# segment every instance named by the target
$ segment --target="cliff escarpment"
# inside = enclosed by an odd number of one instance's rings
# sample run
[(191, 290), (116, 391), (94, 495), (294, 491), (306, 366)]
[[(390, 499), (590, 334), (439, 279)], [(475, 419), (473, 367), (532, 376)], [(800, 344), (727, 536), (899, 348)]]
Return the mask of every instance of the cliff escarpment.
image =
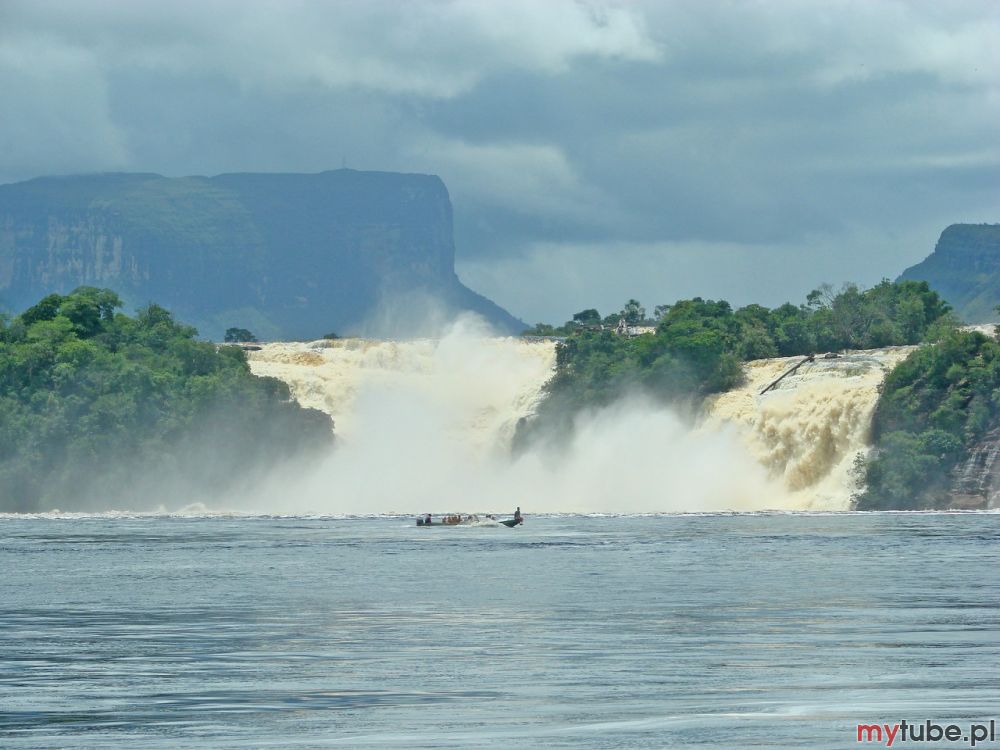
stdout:
[(1000, 224), (954, 224), (943, 231), (932, 254), (918, 264), (906, 269), (898, 279), (925, 281), (953, 306), (960, 318), (969, 323), (983, 323), (997, 321), (997, 315), (994, 308), (1000, 303)]
[(0, 303), (9, 310), (20, 310), (50, 292), (65, 293), (82, 284), (113, 288), (132, 306), (156, 300), (197, 325), (203, 335), (217, 337), (229, 326), (246, 327), (267, 338), (314, 338), (329, 332), (348, 333), (369, 330), (377, 319), (381, 335), (418, 332), (395, 329), (433, 312), (437, 317), (471, 309), (502, 331), (519, 331), (524, 325), (494, 303), (463, 286), (455, 274), (451, 203), (445, 185), (437, 176), (341, 170), (313, 174), (227, 174), (214, 177), (167, 178), (153, 174), (112, 174), (43, 178), (0, 186)]

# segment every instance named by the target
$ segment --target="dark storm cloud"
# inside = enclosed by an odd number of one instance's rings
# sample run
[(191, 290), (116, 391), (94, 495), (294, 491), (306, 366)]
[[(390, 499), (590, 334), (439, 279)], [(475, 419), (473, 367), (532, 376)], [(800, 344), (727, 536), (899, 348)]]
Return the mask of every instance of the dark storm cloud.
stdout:
[(6, 108), (0, 120), (0, 181), (49, 173), (124, 169), (188, 175), (251, 170), (313, 171), (336, 167), (434, 172), (446, 179), (455, 205), (460, 274), (475, 287), (528, 318), (558, 320), (587, 305), (608, 309), (635, 294), (651, 305), (690, 293), (778, 303), (826, 280), (872, 282), (922, 258), (948, 222), (998, 220), (1000, 63), (994, 49), (1000, 30), (1000, 7), (992, 2), (576, 2), (572, 0), (377, 2), (8, 2), (0, 3), (0, 84)]

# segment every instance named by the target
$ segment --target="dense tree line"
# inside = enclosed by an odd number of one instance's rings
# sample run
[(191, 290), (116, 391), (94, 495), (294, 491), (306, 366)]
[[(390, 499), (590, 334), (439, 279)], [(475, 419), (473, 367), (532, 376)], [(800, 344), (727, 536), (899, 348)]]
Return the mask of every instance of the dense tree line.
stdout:
[(328, 446), (333, 438), (329, 418), (320, 412), (302, 409), (290, 398), (287, 386), (279, 380), (252, 376), (241, 348), (196, 341), (196, 329), (176, 322), (168, 311), (152, 303), (131, 317), (117, 311), (122, 302), (112, 291), (83, 287), (67, 295), (51, 294), (17, 317), (0, 322), (0, 510), (13, 511), (147, 506), (166, 499), (156, 491), (208, 495), (229, 490), (237, 483), (257, 477), (280, 462)]
[[(538, 326), (525, 333), (564, 336), (558, 347), (556, 369), (536, 419), (521, 429), (518, 441), (522, 444), (528, 434), (548, 427), (565, 428), (580, 409), (609, 403), (628, 389), (638, 389), (666, 401), (699, 400), (704, 396), (736, 387), (743, 379), (742, 361), (767, 357), (805, 355), (820, 352), (915, 344), (938, 335), (952, 324), (948, 306), (924, 282), (908, 281), (896, 283), (885, 281), (865, 291), (851, 284), (836, 293), (828, 286), (811, 292), (803, 305), (785, 304), (773, 309), (754, 304), (734, 310), (728, 302), (697, 298), (655, 307), (656, 320), (645, 319), (645, 310), (637, 300), (630, 300), (619, 313), (603, 318), (593, 309), (582, 311), (561, 327)], [(619, 319), (630, 325), (655, 324), (655, 332), (632, 336), (615, 333)]]
[(941, 337), (934, 346), (921, 347), (893, 369), (884, 383), (873, 422), (874, 452), (863, 468), (865, 489), (856, 499), (859, 509), (906, 509), (939, 507), (947, 504), (955, 466), (968, 457), (970, 447), (992, 427), (1000, 410), (1000, 343), (978, 332), (955, 329)]

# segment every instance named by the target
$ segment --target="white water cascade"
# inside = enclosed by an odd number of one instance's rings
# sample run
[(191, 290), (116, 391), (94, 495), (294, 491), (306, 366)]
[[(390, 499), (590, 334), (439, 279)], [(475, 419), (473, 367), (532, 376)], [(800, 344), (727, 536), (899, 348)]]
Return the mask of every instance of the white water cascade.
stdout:
[(889, 371), (912, 351), (914, 347), (892, 347), (878, 350), (857, 351), (832, 359), (819, 358), (804, 364), (766, 393), (760, 393), (794, 365), (803, 361), (802, 357), (779, 358), (754, 361), (746, 365), (747, 382), (741, 388), (715, 396), (708, 402), (702, 429), (719, 429), (729, 426), (738, 429), (743, 444), (754, 458), (783, 489), (789, 506), (804, 509), (845, 510), (858, 486), (852, 470), (857, 456), (868, 453), (872, 417), (878, 398), (878, 388)]
[(463, 320), (441, 338), (406, 341), (347, 340), (269, 344), (249, 356), (253, 373), (283, 379), (299, 403), (333, 415), (338, 446), (326, 462), (305, 476), (260, 489), (260, 510), (333, 513), (509, 512), (516, 504), (535, 512), (658, 512), (773, 509), (844, 509), (854, 488), (849, 473), (855, 456), (864, 450), (879, 383), (888, 369), (909, 351), (903, 348), (863, 352), (807, 365), (762, 397), (759, 391), (801, 357), (750, 362), (746, 386), (710, 400), (700, 424), (693, 427), (668, 409), (637, 396), (580, 417), (570, 444), (564, 451), (542, 446), (514, 459), (508, 450), (519, 419), (533, 415), (554, 368), (555, 346), (552, 342), (490, 337), (472, 320)]
[[(452, 449), (461, 446), (483, 453), (506, 453), (520, 418), (533, 414), (554, 368), (555, 346), (553, 342), (479, 336), (463, 325), (439, 340), (382, 341), (358, 339), (327, 340), (308, 343), (274, 343), (249, 356), (253, 373), (276, 377), (289, 384), (293, 397), (304, 406), (324, 411), (334, 417), (337, 440), (351, 446), (369, 439), (383, 445), (415, 422), (420, 434), (439, 430)], [(382, 424), (380, 411), (389, 415), (390, 423)], [(385, 426), (387, 434), (373, 430)]]

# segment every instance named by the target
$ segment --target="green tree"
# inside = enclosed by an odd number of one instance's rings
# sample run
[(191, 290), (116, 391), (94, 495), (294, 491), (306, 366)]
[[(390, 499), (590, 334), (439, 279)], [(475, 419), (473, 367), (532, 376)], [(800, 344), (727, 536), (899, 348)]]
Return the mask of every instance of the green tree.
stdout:
[(235, 327), (231, 327), (226, 330), (224, 337), (224, 342), (229, 343), (248, 343), (257, 341), (256, 336), (249, 330)]
[(115, 311), (121, 302), (112, 291), (83, 287), (67, 295), (50, 295), (5, 325), (0, 338), (0, 511), (27, 511), (122, 506), (145, 507), (197, 493), (216, 496), (289, 460), (304, 460), (329, 447), (333, 435), (327, 415), (298, 407), (281, 381), (253, 376), (242, 350), (195, 340), (196, 329), (179, 323), (164, 308), (150, 304), (131, 317)]
[(50, 320), (55, 317), (58, 313), (63, 300), (62, 295), (56, 294), (50, 294), (44, 298), (38, 303), (27, 310), (19, 316), (24, 325), (28, 326), (40, 320)]
[(625, 305), (620, 315), (624, 319), (627, 325), (634, 326), (640, 325), (645, 320), (645, 309), (636, 299), (630, 299)]
[(522, 335), (537, 336), (553, 336), (558, 335), (556, 330), (552, 325), (543, 323), (538, 323), (531, 328), (524, 331)]
[[(874, 453), (866, 465), (864, 490), (856, 498), (860, 509), (940, 507), (947, 502), (955, 467), (967, 458), (972, 447), (995, 425), (1000, 414), (1000, 343), (977, 332), (952, 328), (945, 332), (935, 332), (932, 325), (926, 329), (935, 335), (934, 343), (920, 347), (891, 371), (884, 382), (873, 420)], [(935, 304), (931, 304), (944, 319), (949, 316)]]
[[(849, 284), (836, 293), (829, 284), (812, 291), (803, 305), (784, 304), (774, 309), (752, 304), (734, 311), (728, 302), (694, 298), (656, 307), (657, 325), (653, 334), (629, 338), (579, 325), (582, 319), (595, 320), (597, 310), (584, 310), (560, 330), (540, 323), (533, 332), (549, 331), (567, 338), (557, 349), (556, 369), (533, 425), (519, 428), (519, 443), (532, 432), (545, 432), (545, 426), (567, 430), (576, 411), (609, 402), (629, 389), (640, 389), (661, 400), (696, 401), (712, 393), (732, 388), (742, 381), (742, 361), (777, 356), (792, 356), (859, 347), (891, 346), (926, 341), (948, 340), (955, 328), (947, 305), (924, 282), (883, 282), (868, 290)], [(966, 430), (989, 421), (988, 410), (981, 395), (965, 403), (968, 389), (956, 388), (955, 393), (930, 410), (918, 432), (936, 428), (952, 434), (958, 424)], [(604, 327), (613, 329), (622, 318), (631, 325), (642, 322), (646, 314), (638, 300), (631, 299), (620, 313), (603, 318)], [(941, 460), (952, 461), (952, 452)]]
[(109, 290), (87, 287), (79, 287), (70, 296), (62, 298), (59, 307), (59, 313), (71, 321), (78, 335), (82, 338), (88, 338), (101, 332), (105, 324), (113, 319), (115, 310), (121, 306), (121, 301), (117, 294)]

